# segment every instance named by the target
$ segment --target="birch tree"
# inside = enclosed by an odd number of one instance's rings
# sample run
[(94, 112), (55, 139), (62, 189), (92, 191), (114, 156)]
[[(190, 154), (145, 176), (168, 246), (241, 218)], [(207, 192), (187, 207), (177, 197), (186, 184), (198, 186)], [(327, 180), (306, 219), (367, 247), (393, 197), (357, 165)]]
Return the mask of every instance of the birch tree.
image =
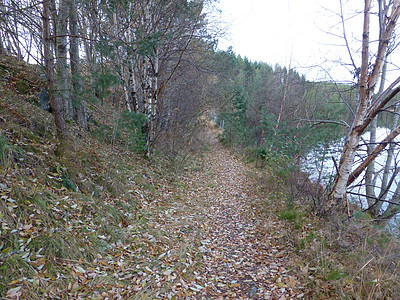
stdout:
[(336, 175), (328, 193), (321, 207), (321, 214), (331, 213), (335, 207), (345, 204), (347, 187), (356, 179), (400, 132), (400, 126), (396, 127), (385, 139), (374, 148), (363, 162), (354, 170), (352, 170), (356, 151), (360, 144), (360, 138), (372, 121), (388, 104), (398, 93), (400, 89), (398, 85), (400, 81), (400, 77), (393, 82), (389, 87), (374, 99), (374, 91), (382, 71), (388, 48), (389, 43), (393, 35), (400, 13), (400, 0), (395, 0), (388, 3), (385, 17), (385, 21), (381, 24), (381, 33), (376, 54), (371, 57), (370, 50), (370, 44), (371, 10), (372, 0), (365, 0), (363, 14), (362, 54), (359, 81), (358, 83), (359, 93), (358, 105), (343, 148)]
[[(66, 120), (74, 121), (82, 128), (87, 129), (85, 96), (89, 99), (100, 98), (102, 105), (110, 95), (114, 104), (133, 112), (146, 115), (147, 122), (143, 129), (147, 139), (147, 155), (150, 156), (161, 129), (162, 117), (172, 115), (164, 110), (173, 110), (172, 105), (163, 105), (172, 101), (166, 97), (171, 82), (185, 72), (178, 71), (183, 62), (188, 65), (196, 61), (196, 47), (208, 48), (209, 35), (205, 28), (204, 5), (214, 0), (174, 0), (170, 1), (158, 0), (118, 1), (84, 0), (80, 1), (74, 0), (0, 0), (0, 52), (4, 53), (9, 47), (12, 54), (22, 56), (23, 59), (34, 57), (29, 51), (39, 56), (38, 63), (44, 64), (52, 110), (60, 136), (66, 134)], [(83, 79), (81, 73), (87, 75)]]
[(177, 0), (168, 2), (156, 0), (152, 1), (140, 1), (136, 3), (140, 13), (136, 15), (135, 44), (134, 68), (130, 77), (132, 85), (130, 88), (135, 99), (132, 99), (133, 106), (147, 116), (148, 122), (145, 128), (147, 147), (147, 156), (150, 157), (156, 140), (160, 116), (160, 97), (170, 81), (175, 75), (184, 58), (184, 54), (189, 53), (193, 41), (206, 35), (199, 30), (204, 27), (202, 14), (204, 1), (195, 1)]

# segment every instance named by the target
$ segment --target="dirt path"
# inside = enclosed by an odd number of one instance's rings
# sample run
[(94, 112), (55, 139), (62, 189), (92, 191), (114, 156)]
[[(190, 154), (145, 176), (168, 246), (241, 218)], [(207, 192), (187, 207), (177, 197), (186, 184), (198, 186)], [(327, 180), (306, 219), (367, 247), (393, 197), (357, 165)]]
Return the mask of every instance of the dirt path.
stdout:
[(279, 244), (278, 237), (282, 228), (277, 219), (262, 220), (257, 207), (261, 200), (256, 191), (257, 174), (218, 143), (215, 138), (216, 134), (209, 134), (207, 143), (211, 146), (202, 159), (201, 164), (182, 175), (174, 176), (173, 183), (165, 184), (163, 189), (158, 189), (159, 197), (153, 200), (140, 210), (145, 220), (142, 227), (132, 226), (131, 235), (135, 240), (135, 277), (128, 279), (135, 284), (127, 289), (126, 297), (138, 299), (304, 299), (298, 280), (290, 272), (289, 249)]
[(254, 192), (254, 183), (249, 175), (249, 170), (245, 164), (236, 158), (214, 140), (211, 140), (211, 149), (204, 158), (203, 171), (194, 173), (194, 177), (189, 176), (184, 179), (186, 188), (184, 193), (186, 200), (175, 208), (175, 219), (172, 225), (184, 230), (185, 239), (192, 239), (197, 241), (198, 248), (196, 250), (203, 254), (201, 265), (194, 269), (195, 281), (184, 287), (190, 289), (194, 292), (193, 299), (299, 299), (303, 298), (298, 281), (291, 275), (285, 248), (274, 244), (275, 235), (279, 234), (279, 224), (269, 224), (268, 228), (272, 228), (271, 232), (263, 233), (259, 230), (261, 222), (256, 216), (257, 212), (250, 204), (258, 199)]

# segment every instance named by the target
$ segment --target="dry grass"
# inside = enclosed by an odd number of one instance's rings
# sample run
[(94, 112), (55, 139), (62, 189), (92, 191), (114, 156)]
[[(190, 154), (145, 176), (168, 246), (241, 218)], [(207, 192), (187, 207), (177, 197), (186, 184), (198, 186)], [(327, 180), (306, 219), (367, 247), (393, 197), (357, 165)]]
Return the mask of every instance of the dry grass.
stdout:
[[(156, 295), (171, 289), (170, 283), (157, 273), (159, 268), (172, 267), (175, 263), (177, 270), (186, 268), (187, 276), (191, 276), (192, 267), (180, 265), (193, 245), (193, 240), (183, 240), (173, 232), (167, 234), (159, 228), (153, 228), (155, 223), (164, 221), (160, 216), (171, 207), (171, 194), (176, 202), (186, 188), (177, 185), (175, 168), (164, 157), (155, 156), (152, 164), (126, 147), (125, 136), (111, 142), (109, 134), (117, 122), (118, 111), (106, 101), (101, 106), (94, 103), (88, 103), (88, 109), (94, 122), (90, 123), (90, 132), (84, 132), (69, 123), (66, 141), (61, 146), (57, 138), (52, 114), (38, 108), (35, 93), (40, 89), (36, 87), (33, 94), (21, 94), (10, 86), (0, 101), (0, 214), (0, 297), (16, 296), (22, 299), (41, 299), (107, 297), (111, 299), (121, 295), (126, 299), (153, 299)], [(182, 154), (182, 166), (193, 166), (196, 161), (191, 158), (192, 153), (205, 146), (188, 136), (183, 140), (187, 146)], [(154, 268), (154, 273), (149, 273), (146, 267)], [(151, 242), (147, 241), (150, 233), (153, 237)], [(161, 253), (169, 253), (161, 258)]]
[(264, 194), (264, 198), (257, 204), (259, 210), (265, 217), (267, 224), (269, 218), (281, 218), (286, 224), (282, 229), (281, 239), (294, 250), (298, 276), (302, 279), (307, 292), (307, 299), (400, 299), (400, 273), (399, 269), (400, 257), (400, 242), (396, 235), (388, 233), (384, 228), (378, 226), (371, 220), (365, 217), (349, 219), (346, 215), (339, 214), (331, 217), (321, 219), (316, 216), (315, 212), (319, 197), (316, 191), (317, 187), (313, 186), (300, 173), (293, 173), (283, 181), (279, 174), (264, 175), (259, 179), (260, 185), (259, 191)]

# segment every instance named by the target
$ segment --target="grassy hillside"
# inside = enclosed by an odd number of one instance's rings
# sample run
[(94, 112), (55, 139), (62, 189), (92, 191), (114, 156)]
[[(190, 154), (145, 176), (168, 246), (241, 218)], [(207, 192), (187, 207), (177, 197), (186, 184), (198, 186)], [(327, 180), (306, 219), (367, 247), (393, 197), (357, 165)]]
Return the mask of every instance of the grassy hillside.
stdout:
[[(0, 223), (0, 297), (20, 297), (25, 299), (62, 298), (84, 297), (89, 295), (100, 298), (107, 296), (120, 295), (129, 298), (128, 293), (140, 294), (151, 288), (151, 282), (131, 279), (137, 274), (146, 274), (148, 266), (159, 257), (164, 246), (150, 243), (146, 236), (156, 232), (147, 222), (151, 216), (147, 215), (150, 208), (168, 205), (168, 199), (177, 188), (176, 178), (169, 174), (166, 162), (158, 159), (151, 164), (129, 148), (135, 141), (127, 141), (130, 132), (120, 131), (118, 135), (112, 134), (117, 128), (116, 124), (120, 116), (118, 110), (108, 105), (89, 104), (90, 115), (94, 121), (89, 124), (91, 132), (85, 132), (71, 125), (61, 155), (52, 114), (39, 108), (38, 95), (44, 83), (35, 69), (8, 57), (0, 60), (0, 69), (2, 77), (0, 104)], [(171, 244), (178, 252), (181, 242), (176, 237), (170, 237)], [(175, 253), (169, 260), (178, 259)]]

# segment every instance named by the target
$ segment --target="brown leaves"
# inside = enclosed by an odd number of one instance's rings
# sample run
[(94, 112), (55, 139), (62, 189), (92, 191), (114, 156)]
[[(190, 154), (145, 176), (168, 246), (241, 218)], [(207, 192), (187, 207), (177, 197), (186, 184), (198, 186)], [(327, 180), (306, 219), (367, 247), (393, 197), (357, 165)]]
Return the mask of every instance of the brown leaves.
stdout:
[[(13, 273), (15, 280), (9, 281), (6, 295), (11, 298), (26, 297), (31, 289), (44, 298), (90, 298), (131, 299), (137, 297), (156, 299), (190, 299), (203, 297), (217, 299), (245, 299), (249, 296), (261, 299), (290, 299), (298, 296), (299, 282), (289, 273), (287, 250), (276, 242), (280, 224), (272, 223), (268, 232), (261, 232), (257, 212), (249, 204), (258, 196), (253, 187), (254, 182), (248, 177), (246, 166), (226, 151), (217, 147), (204, 158), (205, 171), (190, 170), (171, 181), (146, 165), (140, 176), (131, 170), (116, 170), (127, 176), (125, 184), (126, 194), (117, 196), (104, 189), (101, 198), (72, 191), (59, 184), (67, 172), (67, 167), (54, 161), (42, 176), (35, 176), (41, 172), (33, 170), (25, 182), (16, 182), (17, 176), (11, 176), (6, 185), (21, 187), (22, 192), (16, 198), (9, 188), (0, 190), (2, 203), (7, 210), (7, 214), (0, 212), (2, 235), (14, 233), (19, 249), (6, 245), (0, 247), (2, 258), (8, 255), (22, 259), (27, 269), (24, 273)], [(98, 176), (103, 176), (106, 170), (80, 170), (77, 179), (89, 182)], [(98, 149), (89, 155), (95, 156), (96, 168), (101, 168), (102, 157), (108, 156), (107, 149)], [(132, 209), (133, 198), (137, 206), (140, 210)], [(36, 196), (45, 194), (51, 197)]]
[(200, 274), (196, 278), (203, 288), (201, 289), (191, 288), (196, 294), (214, 298), (218, 297), (226, 299), (243, 299), (247, 297), (289, 299), (295, 296), (300, 285), (296, 278), (289, 275), (287, 268), (287, 253), (281, 246), (272, 244), (272, 236), (265, 236), (257, 230), (258, 224), (251, 207), (247, 205), (257, 195), (252, 192), (252, 183), (246, 175), (246, 167), (222, 149), (214, 149), (213, 156), (207, 156), (205, 164), (211, 167), (208, 174), (192, 174), (193, 177), (186, 179), (190, 186), (186, 193), (193, 210), (201, 212), (203, 220), (205, 226), (199, 225), (204, 231), (200, 238), (200, 245), (196, 248), (203, 256), (202, 267), (195, 271)]

